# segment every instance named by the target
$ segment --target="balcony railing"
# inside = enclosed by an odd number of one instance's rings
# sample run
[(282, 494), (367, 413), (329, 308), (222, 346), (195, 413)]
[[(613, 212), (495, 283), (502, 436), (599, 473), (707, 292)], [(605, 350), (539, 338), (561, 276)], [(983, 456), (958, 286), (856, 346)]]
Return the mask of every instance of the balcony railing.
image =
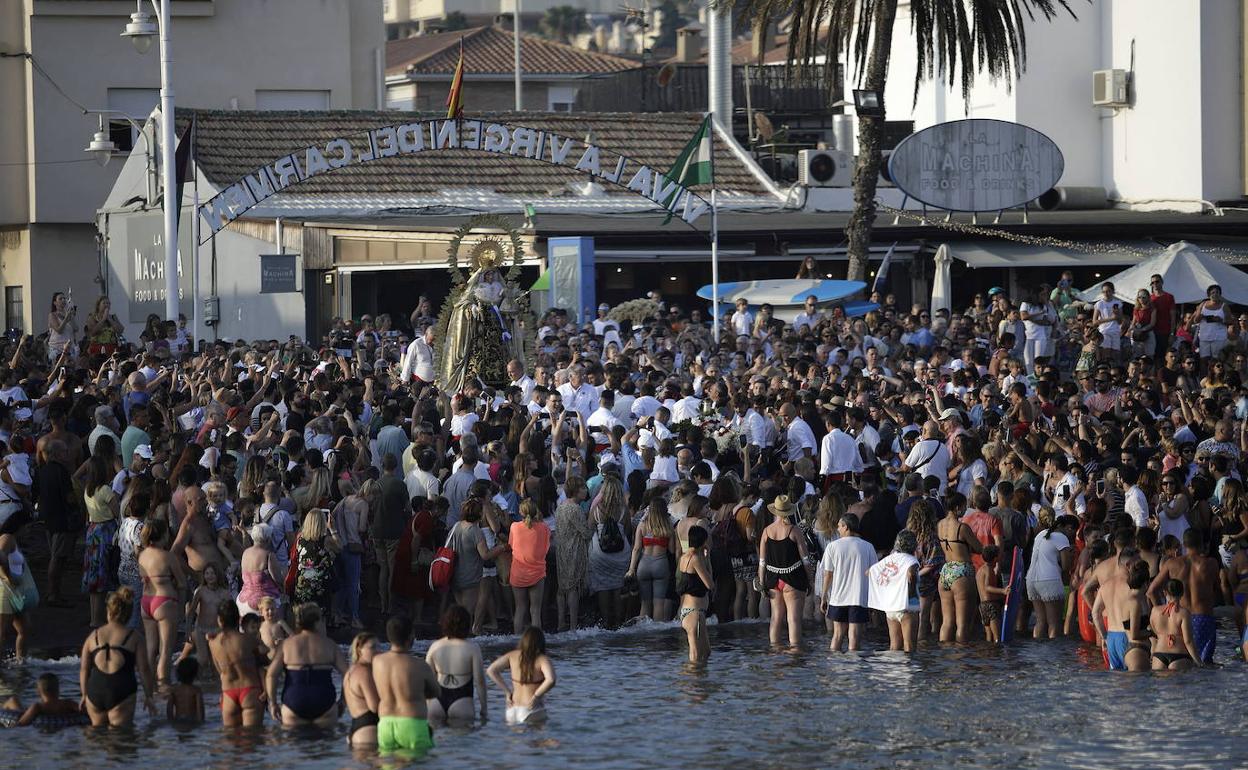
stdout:
[[(575, 110), (591, 112), (696, 112), (706, 110), (708, 103), (707, 69), (705, 64), (680, 64), (665, 85), (660, 85), (657, 77), (662, 67), (654, 65), (592, 80), (579, 90)], [(841, 99), (840, 77), (834, 79), (820, 66), (795, 67), (787, 73), (783, 66), (747, 66), (733, 66), (733, 105), (739, 113), (749, 105), (754, 110), (773, 115), (832, 114), (832, 104)], [(748, 81), (749, 100), (746, 93)]]

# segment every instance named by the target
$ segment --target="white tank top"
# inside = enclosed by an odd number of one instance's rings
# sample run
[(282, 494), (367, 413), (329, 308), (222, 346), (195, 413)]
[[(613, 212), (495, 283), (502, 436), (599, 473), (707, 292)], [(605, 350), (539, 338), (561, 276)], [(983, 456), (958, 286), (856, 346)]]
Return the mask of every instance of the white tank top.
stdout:
[[(1227, 340), (1227, 328), (1225, 323), (1208, 323), (1201, 321), (1198, 328), (1198, 340), (1213, 341)], [(1226, 306), (1224, 302), (1221, 307), (1214, 309), (1210, 308), (1206, 305), (1202, 305), (1201, 312), (1202, 318), (1206, 316), (1214, 316), (1226, 321)]]

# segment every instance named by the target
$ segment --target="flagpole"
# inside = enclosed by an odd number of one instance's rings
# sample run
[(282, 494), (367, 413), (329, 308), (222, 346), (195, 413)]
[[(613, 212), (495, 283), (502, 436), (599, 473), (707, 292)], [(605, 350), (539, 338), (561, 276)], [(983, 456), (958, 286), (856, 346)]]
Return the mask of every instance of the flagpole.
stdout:
[(193, 356), (198, 350), (198, 342), (200, 338), (200, 329), (201, 311), (199, 298), (200, 236), (198, 181), (198, 168), (196, 140), (197, 128), (192, 117), (191, 132), (191, 162), (193, 171), (191, 236), (192, 260), (192, 336), (189, 347), (189, 351)]
[(717, 347), (720, 341), (720, 308), (718, 287), (719, 281), (719, 270), (718, 249), (719, 241), (718, 232), (717, 187), (715, 180), (714, 145), (715, 120), (713, 114), (708, 124), (708, 138), (710, 145), (711, 192), (710, 197), (712, 238), (711, 243), (713, 340)]

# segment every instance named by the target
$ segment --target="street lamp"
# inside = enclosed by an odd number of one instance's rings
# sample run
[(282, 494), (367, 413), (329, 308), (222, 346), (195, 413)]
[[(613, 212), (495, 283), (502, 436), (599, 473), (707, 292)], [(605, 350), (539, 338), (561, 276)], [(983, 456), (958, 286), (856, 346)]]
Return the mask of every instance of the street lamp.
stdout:
[(121, 35), (130, 38), (138, 52), (142, 54), (150, 49), (152, 35), (158, 35), (160, 54), (160, 114), (160, 162), (164, 192), (165, 298), (165, 319), (176, 320), (179, 312), (178, 239), (178, 216), (181, 202), (177, 198), (174, 117), (174, 96), (171, 73), (172, 58), (170, 48), (170, 7), (172, 0), (148, 0), (157, 13), (156, 23), (144, 10), (143, 0), (137, 0), (137, 7)]
[(106, 166), (111, 159), (113, 153), (117, 151), (117, 147), (111, 140), (109, 132), (105, 128), (102, 114), (99, 119), (99, 130), (94, 134), (93, 138), (84, 151), (93, 154), (97, 163), (102, 167)]

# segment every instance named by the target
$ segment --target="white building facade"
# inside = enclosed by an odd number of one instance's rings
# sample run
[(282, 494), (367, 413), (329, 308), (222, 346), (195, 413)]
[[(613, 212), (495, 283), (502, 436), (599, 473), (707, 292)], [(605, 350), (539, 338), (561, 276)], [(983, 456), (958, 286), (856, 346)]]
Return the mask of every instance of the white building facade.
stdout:
[[(119, 111), (144, 122), (159, 101), (159, 52), (156, 44), (143, 56), (120, 34), (136, 7), (134, 0), (4, 0), (0, 5), (0, 85), (5, 104), (0, 109), (0, 283), (3, 287), (5, 328), (18, 327), (35, 334), (46, 330), (46, 312), (53, 292), (70, 289), (84, 316), (107, 283), (101, 257), (107, 245), (97, 241), (96, 215), (118, 178), (121, 161), (100, 168), (84, 150), (97, 128), (97, 116), (83, 113), (83, 108)], [(177, 105), (250, 110), (375, 108), (381, 101), (381, 69), (385, 40), (380, 0), (175, 0), (171, 5), (172, 72)], [(118, 115), (105, 123), (122, 154), (145, 143)], [(132, 210), (153, 209), (159, 218), (161, 194), (154, 173), (151, 185), (123, 205)]]
[[(1093, 3), (1072, 3), (1077, 20), (1062, 12), (1052, 21), (1037, 20), (1026, 23), (1027, 68), (1012, 88), (982, 78), (966, 103), (959, 85), (937, 80), (923, 85), (914, 101), (915, 48), (910, 31), (909, 2), (902, 0), (896, 21), (885, 102), (890, 120), (914, 119), (916, 130), (946, 121), (972, 117), (1014, 121), (1035, 128), (1053, 139), (1065, 155), (1065, 172), (1060, 185), (1104, 187), (1112, 204), (1139, 210), (1209, 211), (1213, 202), (1240, 199), (1245, 193), (1245, 31), (1248, 26), (1244, 3), (1233, 0), (1099, 0)], [(1093, 72), (1116, 69), (1127, 73), (1127, 105), (1113, 108), (1093, 106)], [(854, 75), (847, 66), (847, 91), (854, 87)]]

